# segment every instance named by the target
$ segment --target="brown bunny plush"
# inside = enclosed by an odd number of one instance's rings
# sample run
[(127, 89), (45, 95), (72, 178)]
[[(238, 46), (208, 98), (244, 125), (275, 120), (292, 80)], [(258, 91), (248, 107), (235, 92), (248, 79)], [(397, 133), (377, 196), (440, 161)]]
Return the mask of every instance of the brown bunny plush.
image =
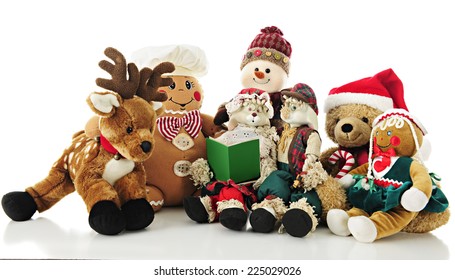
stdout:
[[(155, 129), (156, 114), (149, 102), (156, 97), (156, 88), (161, 86), (162, 79), (157, 87), (153, 69), (138, 69), (134, 63), (127, 64), (123, 55), (114, 48), (106, 48), (105, 55), (113, 60), (114, 64), (105, 60), (100, 62), (100, 67), (112, 75), (112, 79), (97, 79), (96, 83), (109, 91), (91, 93), (87, 100), (90, 107), (99, 117), (99, 137), (95, 139), (89, 137), (82, 131), (74, 134), (71, 144), (54, 164), (46, 178), (33, 186), (26, 188), (25, 192), (10, 192), (2, 197), (2, 206), (5, 212), (12, 220), (19, 221), (29, 220), (36, 211), (41, 212), (49, 209), (61, 199), (76, 190), (85, 202), (89, 215), (89, 225), (98, 233), (109, 235), (117, 234), (124, 230), (140, 230), (151, 224), (154, 218), (154, 210), (146, 199), (145, 171), (142, 163), (151, 156), (154, 146), (153, 133)], [(161, 67), (173, 72), (173, 65), (169, 63)]]

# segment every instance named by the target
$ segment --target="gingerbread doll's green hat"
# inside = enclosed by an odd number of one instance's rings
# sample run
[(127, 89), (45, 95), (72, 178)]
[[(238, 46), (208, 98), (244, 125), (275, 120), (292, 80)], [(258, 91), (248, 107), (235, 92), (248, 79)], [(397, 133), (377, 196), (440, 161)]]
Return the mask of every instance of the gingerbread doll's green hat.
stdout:
[(287, 40), (283, 38), (283, 32), (276, 26), (265, 27), (266, 28), (261, 29), (261, 33), (257, 35), (249, 46), (247, 51), (243, 58), (240, 68), (241, 69), (250, 62), (258, 60), (266, 60), (276, 64), (282, 68), (289, 75), (289, 64), (292, 51), (291, 44)]
[(324, 110), (327, 114), (332, 108), (347, 104), (364, 104), (384, 112), (389, 109), (398, 108), (408, 110), (404, 98), (403, 86), (402, 82), (392, 69), (387, 69), (371, 77), (361, 79), (344, 85), (331, 90), (325, 102)]

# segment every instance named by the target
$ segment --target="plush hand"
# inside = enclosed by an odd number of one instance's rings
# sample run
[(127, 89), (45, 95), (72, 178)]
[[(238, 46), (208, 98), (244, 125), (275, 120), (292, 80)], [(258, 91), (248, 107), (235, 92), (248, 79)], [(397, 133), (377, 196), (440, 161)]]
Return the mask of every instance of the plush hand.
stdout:
[(348, 188), (355, 184), (355, 180), (354, 180), (352, 175), (350, 174), (346, 174), (346, 175), (339, 179), (338, 181), (341, 185), (344, 188)]
[(308, 171), (311, 165), (312, 166), (318, 159), (318, 157), (316, 155), (312, 154), (306, 154), (306, 158), (304, 164), (302, 168), (302, 171)]
[(424, 209), (427, 204), (429, 200), (425, 193), (414, 187), (413, 187), (403, 193), (401, 200), (401, 205), (407, 210), (411, 212), (418, 212)]

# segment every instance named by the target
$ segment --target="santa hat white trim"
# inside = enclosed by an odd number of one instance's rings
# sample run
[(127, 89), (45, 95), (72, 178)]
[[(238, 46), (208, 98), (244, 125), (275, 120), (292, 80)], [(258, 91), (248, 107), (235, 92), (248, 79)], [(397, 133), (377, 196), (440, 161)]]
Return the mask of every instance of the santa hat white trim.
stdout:
[(382, 96), (370, 93), (341, 92), (342, 93), (333, 94), (329, 95), (325, 101), (324, 106), (324, 112), (326, 113), (330, 111), (331, 109), (341, 105), (350, 104), (362, 104), (370, 106), (379, 110), (384, 111), (393, 108), (393, 100), (389, 97)]

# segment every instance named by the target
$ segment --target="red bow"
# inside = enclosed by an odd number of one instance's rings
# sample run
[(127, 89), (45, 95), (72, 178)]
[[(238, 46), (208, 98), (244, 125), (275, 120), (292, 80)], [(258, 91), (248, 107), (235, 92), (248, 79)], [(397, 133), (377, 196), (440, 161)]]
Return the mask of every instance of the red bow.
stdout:
[(393, 148), (389, 148), (388, 150), (384, 152), (376, 145), (376, 141), (374, 141), (374, 145), (373, 150), (374, 152), (372, 156), (373, 159), (379, 157), (381, 157), (380, 161), (376, 161), (373, 166), (376, 171), (380, 172), (387, 168), (391, 163), (391, 157), (392, 157), (396, 156), (396, 152)]
[(194, 110), (189, 112), (182, 117), (166, 116), (161, 117), (157, 119), (157, 127), (162, 136), (166, 138), (168, 141), (172, 141), (177, 135), (179, 131), (182, 126), (189, 135), (193, 138), (196, 138), (202, 127), (202, 124), (199, 110)]

